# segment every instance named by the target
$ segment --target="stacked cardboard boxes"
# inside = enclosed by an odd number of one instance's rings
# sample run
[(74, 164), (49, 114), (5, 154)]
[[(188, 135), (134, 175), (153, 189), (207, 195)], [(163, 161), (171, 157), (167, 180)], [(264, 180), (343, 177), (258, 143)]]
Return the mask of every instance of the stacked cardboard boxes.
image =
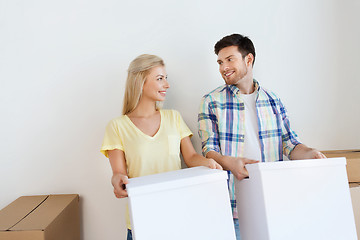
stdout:
[(352, 202), (354, 213), (355, 220), (357, 231), (358, 239), (360, 239), (360, 149), (355, 150), (344, 150), (326, 151), (322, 151), (328, 158), (341, 157), (346, 157), (347, 161), (347, 166), (346, 166), (349, 183)]

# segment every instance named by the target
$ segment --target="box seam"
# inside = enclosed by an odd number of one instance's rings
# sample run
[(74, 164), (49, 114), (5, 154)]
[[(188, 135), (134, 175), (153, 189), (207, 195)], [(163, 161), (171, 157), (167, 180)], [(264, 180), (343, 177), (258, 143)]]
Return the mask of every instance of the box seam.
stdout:
[(35, 207), (28, 213), (17, 222), (12, 226), (7, 229), (6, 231), (11, 231), (11, 229), (17, 225), (19, 223), (33, 212), (48, 199), (49, 195), (48, 194), (44, 200), (43, 200)]

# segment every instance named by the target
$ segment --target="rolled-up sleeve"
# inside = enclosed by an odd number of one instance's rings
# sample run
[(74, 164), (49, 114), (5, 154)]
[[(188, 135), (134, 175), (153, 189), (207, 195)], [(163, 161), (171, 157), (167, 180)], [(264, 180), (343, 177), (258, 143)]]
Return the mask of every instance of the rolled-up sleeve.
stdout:
[(216, 106), (211, 100), (210, 96), (204, 96), (201, 101), (198, 116), (198, 133), (200, 138), (202, 142), (202, 152), (204, 156), (210, 151), (220, 152), (219, 143), (219, 135), (217, 119), (216, 115), (214, 114)]
[(290, 121), (285, 107), (279, 98), (279, 103), (280, 111), (282, 119), (282, 127), (281, 125), (282, 131), (282, 136), (283, 150), (283, 154), (288, 157), (290, 156), (291, 152), (296, 146), (297, 145), (301, 143), (296, 133), (291, 129), (290, 125)]

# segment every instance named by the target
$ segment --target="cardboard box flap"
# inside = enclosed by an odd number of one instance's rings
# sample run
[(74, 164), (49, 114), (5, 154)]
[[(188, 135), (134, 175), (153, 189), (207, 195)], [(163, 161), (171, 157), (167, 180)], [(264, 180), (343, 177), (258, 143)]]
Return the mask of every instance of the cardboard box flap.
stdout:
[(358, 149), (356, 150), (338, 150), (326, 151), (322, 151), (325, 155), (325, 156), (329, 158), (340, 157), (346, 157), (347, 163), (346, 167), (347, 171), (348, 177), (349, 182), (360, 182), (360, 150)]
[(63, 195), (51, 195), (39, 206), (25, 218), (20, 222), (10, 229), (15, 231), (18, 230), (44, 230), (49, 224), (53, 222), (56, 217), (73, 201), (78, 201), (78, 194), (65, 194)]
[(0, 211), (0, 231), (4, 231), (8, 230), (19, 222), (28, 215), (35, 209), (44, 201), (46, 200), (48, 196), (46, 195), (44, 196), (24, 196), (19, 198)]
[(355, 187), (360, 187), (360, 183), (349, 183), (349, 186), (350, 188)]
[(322, 152), (325, 156), (329, 158), (340, 157), (346, 157), (348, 159), (359, 158), (360, 150), (332, 150), (328, 151), (322, 151)]

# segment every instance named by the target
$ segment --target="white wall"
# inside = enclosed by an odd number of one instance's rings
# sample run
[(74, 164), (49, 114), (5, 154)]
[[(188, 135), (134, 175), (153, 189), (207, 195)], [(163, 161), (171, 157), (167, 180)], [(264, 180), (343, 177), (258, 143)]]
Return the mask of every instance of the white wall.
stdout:
[(108, 121), (121, 113), (124, 83), (129, 62), (139, 54), (150, 53), (160, 55), (166, 62), (171, 86), (165, 107), (179, 110), (195, 135), (193, 139), (196, 150), (200, 153), (200, 143), (197, 134), (197, 109), (202, 95), (223, 83), (217, 69), (216, 57), (213, 52), (214, 43), (225, 35), (236, 32), (248, 35), (254, 41), (257, 51), (255, 75), (262, 85), (278, 93), (287, 106), (294, 128), (305, 143), (319, 149), (349, 149), (360, 148), (360, 113), (356, 98), (360, 92), (358, 67), (360, 52), (359, 2), (355, 0), (335, 1), (283, 1), (238, 1), (230, 0), (218, 1), (200, 0), (168, 1), (164, 0), (146, 1), (126, 1), (106, 0), (98, 1), (66, 0), (58, 1), (36, 0), (0, 0), (0, 144), (1, 148), (0, 189), (0, 209), (21, 195), (57, 193), (79, 193), (81, 197), (83, 224), (83, 239), (89, 240), (108, 239), (123, 239), (125, 235), (123, 214), (125, 200), (118, 200), (113, 196), (110, 182), (111, 172), (107, 159), (99, 153), (105, 126)]

